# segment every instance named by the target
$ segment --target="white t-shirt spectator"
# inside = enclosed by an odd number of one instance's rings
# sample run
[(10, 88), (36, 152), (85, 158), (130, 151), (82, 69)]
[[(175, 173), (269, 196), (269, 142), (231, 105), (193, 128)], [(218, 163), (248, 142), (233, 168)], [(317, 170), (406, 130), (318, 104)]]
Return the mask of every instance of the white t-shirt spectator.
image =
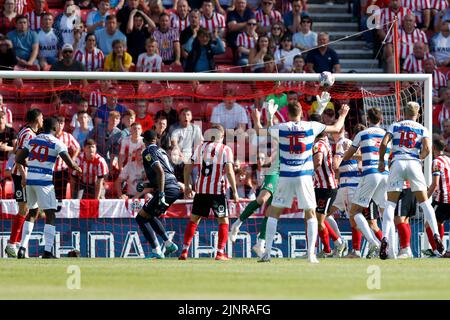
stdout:
[(298, 43), (299, 44), (303, 47), (309, 49), (317, 46), (317, 38), (318, 36), (316, 32), (310, 31), (309, 32), (305, 34), (301, 32), (296, 33), (292, 36), (293, 46), (296, 47)]
[(293, 65), (293, 60), (296, 55), (300, 55), (302, 53), (301, 52), (298, 48), (294, 48), (294, 49), (290, 51), (286, 51), (280, 48), (278, 49), (277, 49), (274, 56), (276, 64), (279, 64), (284, 57), (284, 62), (283, 69), (279, 71), (282, 72), (291, 72)]
[(138, 194), (136, 187), (138, 183), (143, 182), (147, 180), (144, 169), (143, 170), (143, 165), (136, 162), (128, 162), (123, 168), (119, 176), (122, 181), (126, 181), (127, 186), (127, 190), (126, 195), (134, 196)]
[[(79, 114), (75, 113), (72, 118), (70, 125), (74, 129), (79, 127), (80, 125), (79, 121), (78, 120), (78, 115)], [(88, 129), (91, 130), (94, 128), (93, 121), (92, 122), (92, 118), (89, 114), (88, 116)]]
[(443, 33), (439, 33), (431, 39), (431, 46), (433, 54), (439, 64), (450, 58), (450, 35), (447, 37), (445, 37), (441, 34)]
[(220, 124), (226, 129), (236, 129), (239, 124), (248, 124), (248, 118), (245, 109), (240, 105), (235, 102), (230, 110), (226, 108), (224, 103), (219, 103), (213, 110), (211, 118), (211, 122)]
[(199, 126), (191, 124), (185, 128), (183, 127), (179, 127), (174, 130), (171, 135), (171, 141), (175, 140), (179, 148), (183, 155), (183, 161), (188, 162), (191, 157), (195, 147), (201, 144), (203, 139), (201, 130)]

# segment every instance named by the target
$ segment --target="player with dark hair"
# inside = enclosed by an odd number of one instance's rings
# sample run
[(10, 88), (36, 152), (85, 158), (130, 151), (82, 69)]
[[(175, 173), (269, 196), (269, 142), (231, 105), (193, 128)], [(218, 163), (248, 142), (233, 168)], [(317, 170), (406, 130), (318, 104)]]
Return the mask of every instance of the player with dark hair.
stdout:
[[(11, 173), (14, 186), (14, 196), (19, 208), (18, 214), (14, 218), (11, 228), (11, 232), (9, 241), (5, 248), (5, 252), (8, 257), (17, 257), (17, 251), (22, 235), (22, 229), (25, 224), (29, 224), (25, 220), (28, 210), (26, 203), (26, 169), (21, 164), (15, 163)], [(31, 109), (27, 111), (25, 119), (26, 120), (26, 124), (19, 132), (17, 136), (16, 153), (26, 145), (28, 141), (34, 138), (43, 124), (43, 113), (38, 109)]]
[(199, 175), (196, 185), (196, 193), (194, 197), (191, 217), (184, 234), (183, 250), (178, 260), (187, 260), (189, 247), (198, 225), (202, 217), (207, 219), (212, 210), (219, 223), (218, 246), (215, 260), (227, 260), (230, 258), (224, 253), (228, 238), (228, 210), (226, 194), (229, 181), (234, 199), (237, 203), (239, 200), (233, 167), (233, 153), (231, 148), (222, 143), (224, 136), (224, 129), (220, 124), (215, 124), (205, 134), (205, 142), (198, 146), (194, 152), (191, 159), (191, 163), (186, 163), (184, 170), (185, 194), (185, 198), (192, 198), (192, 191), (191, 176), (193, 165), (199, 166)]
[[(444, 233), (444, 222), (450, 219), (450, 157), (444, 154), (446, 143), (440, 139), (433, 139), (433, 151), (434, 159), (432, 163), (432, 170), (433, 176), (432, 183), (428, 189), (428, 197), (433, 197), (433, 206), (435, 209), (436, 216), (440, 237), (442, 240)], [(426, 229), (428, 240), (432, 248), (432, 252), (426, 255), (434, 256), (432, 255), (440, 255), (436, 250), (436, 243), (431, 229), (428, 225)], [(448, 247), (446, 253), (442, 256), (450, 259), (450, 247)]]
[(148, 184), (138, 184), (137, 191), (141, 192), (146, 188), (153, 188), (153, 196), (144, 206), (139, 212), (136, 217), (136, 221), (144, 236), (149, 243), (152, 249), (149, 258), (163, 259), (164, 255), (159, 244), (156, 234), (160, 236), (164, 242), (166, 256), (175, 252), (179, 249), (169, 238), (164, 227), (158, 217), (166, 212), (170, 205), (183, 196), (174, 173), (174, 171), (167, 154), (165, 150), (157, 146), (157, 133), (152, 130), (148, 130), (143, 133), (143, 140), (146, 147), (142, 154), (143, 160), (143, 166), (149, 182)]
[(45, 223), (44, 230), (45, 248), (42, 257), (44, 259), (55, 258), (52, 251), (56, 230), (55, 223), (57, 203), (53, 178), (55, 163), (59, 155), (70, 169), (81, 172), (81, 168), (77, 164), (73, 162), (69, 154), (66, 146), (55, 136), (57, 130), (58, 122), (55, 117), (45, 118), (43, 125), (43, 132), (30, 140), (16, 153), (16, 163), (28, 167), (26, 183), (27, 204), (29, 209), (29, 213), (27, 217), (28, 224), (24, 225), (22, 241), (17, 256), (20, 259), (25, 258), (27, 247), (39, 209), (43, 210), (45, 214)]

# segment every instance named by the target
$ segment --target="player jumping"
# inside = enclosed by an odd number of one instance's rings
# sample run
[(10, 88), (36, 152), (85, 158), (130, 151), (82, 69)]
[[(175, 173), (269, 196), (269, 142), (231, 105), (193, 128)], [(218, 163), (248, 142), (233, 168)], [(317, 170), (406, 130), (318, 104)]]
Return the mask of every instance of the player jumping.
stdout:
[(308, 258), (311, 263), (318, 263), (315, 252), (315, 246), (317, 238), (318, 228), (318, 223), (315, 212), (316, 204), (313, 181), (312, 177), (314, 173), (314, 166), (312, 158), (312, 151), (315, 138), (321, 133), (325, 131), (330, 133), (337, 132), (343, 127), (349, 108), (347, 105), (343, 105), (339, 118), (335, 124), (331, 126), (326, 126), (318, 122), (311, 122), (301, 121), (302, 117), (302, 110), (300, 104), (290, 104), (287, 105), (290, 121), (272, 126), (272, 135), (278, 142), (278, 150), (280, 170), (280, 176), (278, 185), (274, 195), (272, 203), (266, 212), (268, 218), (266, 230), (266, 247), (265, 252), (259, 262), (266, 262), (270, 261), (270, 255), (279, 217), (285, 208), (290, 208), (294, 197), (297, 197), (298, 207), (304, 210), (307, 225), (308, 245)]
[(153, 188), (153, 197), (147, 201), (136, 217), (136, 221), (144, 236), (149, 243), (152, 249), (149, 258), (163, 259), (164, 255), (162, 251), (158, 240), (156, 234), (160, 236), (163, 240), (165, 245), (165, 254), (168, 255), (177, 251), (178, 247), (169, 238), (164, 227), (158, 217), (166, 211), (170, 205), (183, 196), (174, 173), (174, 170), (165, 151), (156, 145), (157, 139), (157, 132), (150, 130), (146, 130), (143, 135), (143, 141), (146, 147), (142, 154), (144, 168), (149, 184), (138, 184), (137, 191), (141, 192), (146, 188)]
[[(30, 238), (33, 225), (38, 213), (38, 209), (44, 210), (46, 216), (44, 230), (45, 248), (42, 257), (44, 259), (55, 258), (52, 252), (56, 231), (55, 222), (55, 214), (57, 207), (57, 203), (53, 181), (53, 173), (56, 161), (59, 155), (65, 163), (73, 170), (81, 172), (81, 168), (73, 162), (69, 154), (66, 146), (55, 136), (58, 124), (57, 118), (51, 117), (45, 119), (43, 125), (43, 132), (30, 140), (16, 153), (16, 163), (24, 166), (28, 166), (26, 185), (27, 203), (29, 210), (27, 218), (29, 228), (24, 224), (23, 239), (17, 255), (19, 259), (25, 258), (26, 250)], [(29, 157), (28, 161), (25, 159)]]
[(215, 260), (227, 260), (230, 258), (224, 253), (228, 238), (228, 212), (226, 195), (227, 185), (226, 177), (230, 183), (234, 199), (237, 203), (239, 200), (233, 167), (233, 154), (232, 149), (222, 143), (224, 136), (224, 128), (220, 125), (216, 124), (211, 127), (209, 140), (205, 132), (205, 142), (197, 147), (192, 156), (191, 163), (185, 164), (184, 172), (185, 192), (185, 198), (192, 198), (193, 191), (191, 181), (191, 175), (194, 163), (199, 166), (199, 175), (196, 186), (196, 193), (194, 197), (191, 217), (184, 234), (183, 250), (178, 260), (186, 260), (188, 255), (188, 250), (198, 225), (202, 217), (207, 218), (212, 210), (219, 223), (218, 246)]
[(393, 157), (388, 182), (388, 198), (383, 216), (383, 237), (380, 249), (380, 258), (384, 260), (388, 257), (387, 249), (389, 245), (393, 245), (391, 234), (395, 232), (394, 221), (394, 211), (405, 181), (409, 181), (411, 186), (411, 190), (414, 194), (419, 204), (423, 211), (425, 219), (432, 229), (438, 252), (442, 254), (444, 250), (443, 244), (439, 236), (439, 231), (435, 214), (427, 195), (427, 186), (423, 172), (421, 160), (424, 160), (428, 156), (431, 149), (429, 132), (425, 127), (416, 121), (418, 117), (420, 107), (418, 103), (414, 102), (408, 102), (404, 110), (404, 121), (396, 122), (390, 126), (381, 143), (379, 157), (378, 169), (381, 173), (385, 172), (385, 164), (383, 160), (385, 156), (388, 143), (392, 140), (392, 151)]

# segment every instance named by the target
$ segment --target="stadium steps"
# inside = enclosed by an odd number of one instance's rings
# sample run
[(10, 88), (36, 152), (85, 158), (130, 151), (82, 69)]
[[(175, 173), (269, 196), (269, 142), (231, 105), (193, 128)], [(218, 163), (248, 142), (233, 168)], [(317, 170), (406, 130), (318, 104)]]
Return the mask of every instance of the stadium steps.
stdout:
[(317, 23), (326, 22), (347, 22), (351, 21), (353, 17), (351, 13), (336, 13), (332, 12), (334, 13), (317, 13), (311, 14), (311, 16), (313, 20), (313, 25), (314, 29)]
[[(359, 31), (358, 23), (354, 22), (319, 22), (313, 24), (313, 30), (317, 32), (326, 31), (324, 32), (329, 32), (330, 30), (339, 31), (345, 31), (349, 33), (355, 33)], [(333, 13), (330, 13), (330, 16), (333, 16)], [(314, 17), (311, 18), (314, 19)]]
[[(312, 15), (315, 13), (322, 13), (329, 12), (334, 14), (335, 13), (347, 13), (348, 8), (348, 4), (335, 4), (331, 6), (325, 4), (321, 4), (326, 1), (317, 1), (311, 0), (313, 1), (308, 1), (308, 13)], [(321, 2), (322, 3), (317, 3), (317, 2)], [(326, 10), (323, 9), (325, 8)]]
[(373, 55), (373, 54), (371, 50), (359, 49), (353, 49), (355, 50), (347, 49), (336, 49), (340, 59), (352, 59), (356, 58), (361, 59), (371, 59)]

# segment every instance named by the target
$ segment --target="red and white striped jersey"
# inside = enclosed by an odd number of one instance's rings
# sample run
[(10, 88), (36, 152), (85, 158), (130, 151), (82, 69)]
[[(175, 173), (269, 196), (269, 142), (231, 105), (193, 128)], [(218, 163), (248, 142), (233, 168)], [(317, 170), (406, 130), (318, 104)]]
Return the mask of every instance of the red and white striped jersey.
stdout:
[(441, 133), (442, 132), (444, 131), (444, 126), (443, 128), (444, 122), (448, 119), (450, 119), (450, 111), (448, 108), (447, 109), (443, 103), (442, 108), (438, 115), (438, 122)]
[[(80, 146), (78, 142), (74, 137), (73, 135), (67, 132), (63, 131), (59, 137), (57, 137), (67, 148), (69, 152), (69, 154), (72, 153), (72, 154), (78, 150), (80, 150)], [(54, 171), (62, 171), (67, 169), (68, 167), (66, 163), (60, 158), (62, 157), (58, 157), (55, 164)]]
[(209, 18), (204, 15), (201, 16), (200, 24), (202, 28), (208, 29), (213, 34), (215, 29), (224, 29), (226, 26), (226, 21), (225, 17), (221, 14), (214, 12), (210, 18)]
[(143, 72), (159, 72), (161, 71), (162, 61), (162, 57), (157, 54), (156, 53), (150, 56), (145, 52), (138, 56), (138, 58), (136, 66), (137, 70), (141, 70)]
[(184, 19), (180, 17), (179, 16), (179, 15), (175, 13), (170, 14), (170, 18), (171, 28), (177, 29), (180, 34), (183, 30), (189, 26), (190, 26), (190, 22), (188, 17), (187, 15)]
[(434, 194), (434, 200), (441, 203), (450, 203), (450, 157), (443, 155), (441, 155), (432, 161), (432, 172), (433, 176), (440, 176), (438, 187)]
[(95, 71), (99, 69), (103, 69), (104, 65), (104, 62), (105, 58), (103, 53), (100, 49), (96, 48), (94, 48), (94, 50), (90, 52), (89, 53), (87, 49), (82, 50), (78, 49), (75, 53), (74, 56), (74, 60), (78, 61), (84, 65), (86, 71)]
[(16, 7), (16, 11), (17, 15), (22, 15), (26, 13), (27, 5), (28, 7), (27, 0), (17, 0), (15, 1)]
[(106, 96), (99, 90), (98, 89), (96, 90), (91, 92), (90, 95), (89, 100), (89, 104), (90, 106), (99, 107), (102, 105), (106, 104), (107, 102)]
[(401, 2), (401, 6), (409, 9), (414, 13), (416, 20), (417, 23), (422, 23), (423, 19), (423, 11), (427, 9), (431, 9), (431, 7), (430, 0), (402, 0)]
[(91, 185), (96, 183), (97, 179), (103, 177), (109, 173), (108, 166), (104, 158), (98, 154), (95, 154), (94, 158), (90, 160), (87, 160), (82, 152), (76, 160), (75, 160), (82, 170), (81, 174), (74, 171), (72, 173), (74, 176), (79, 175), (82, 183)]
[(13, 118), (12, 111), (5, 105), (3, 105), (1, 108), (1, 110), (5, 113), (6, 117), (6, 124), (11, 124), (11, 126), (13, 122)]
[(439, 96), (439, 90), (444, 87), (447, 87), (447, 79), (445, 75), (440, 71), (437, 69), (436, 68), (433, 72), (432, 78), (433, 80), (433, 96)]
[(323, 157), (322, 165), (315, 170), (314, 177), (314, 187), (317, 188), (333, 189), (337, 188), (337, 185), (333, 168), (333, 155), (331, 146), (328, 140), (328, 136), (317, 140), (313, 147), (313, 155), (318, 153), (322, 153)]
[(380, 16), (380, 26), (386, 33), (390, 29), (391, 25), (394, 20), (395, 16), (397, 16), (398, 20), (398, 24), (399, 30), (402, 25), (402, 21), (404, 16), (413, 12), (409, 9), (401, 6), (396, 14), (391, 8), (385, 8), (381, 9)]
[[(402, 29), (399, 30), (399, 54), (401, 59), (406, 59), (409, 55), (413, 53), (413, 49), (414, 43), (419, 42), (423, 42), (424, 44), (428, 44), (428, 40), (426, 34), (421, 30), (416, 28), (412, 33), (408, 34)], [(388, 43), (393, 43), (393, 39), (392, 34), (389, 38)]]
[[(35, 132), (28, 126), (24, 126), (19, 132), (17, 136), (17, 139), (16, 150), (24, 148), (28, 144), (29, 140), (34, 139), (32, 138), (36, 137), (36, 132)], [(21, 176), (20, 175), (20, 173), (16, 166), (16, 164), (15, 163), (12, 170), (12, 174)]]
[(247, 34), (246, 32), (243, 32), (239, 34), (236, 40), (236, 43), (237, 47), (243, 47), (249, 49), (254, 48), (256, 44), (258, 38)]
[(233, 163), (233, 153), (231, 148), (221, 143), (209, 142), (205, 142), (196, 148), (191, 159), (193, 164), (199, 166), (199, 173), (196, 185), (196, 192), (202, 194), (225, 194), (228, 187), (228, 181), (226, 177), (225, 166), (228, 163)]
[(36, 31), (40, 29), (41, 29), (41, 22), (42, 14), (35, 14), (37, 13), (33, 10), (26, 13), (27, 19), (28, 17), (29, 26), (30, 30)]
[(138, 157), (142, 157), (142, 151), (144, 150), (145, 146), (142, 137), (139, 137), (137, 142), (135, 143), (131, 140), (131, 136), (124, 138), (121, 140), (120, 149), (120, 155), (124, 155), (124, 161), (123, 165), (124, 165), (129, 162), (136, 162)]
[(404, 60), (403, 68), (404, 70), (410, 73), (422, 73), (423, 71), (423, 61), (433, 56), (429, 53), (425, 53), (423, 59), (418, 59), (413, 53), (409, 55), (408, 55), (405, 61)]
[(267, 16), (261, 8), (255, 12), (257, 23), (262, 27), (271, 27), (271, 25), (277, 22), (283, 22), (283, 20), (282, 16), (280, 12), (276, 10), (271, 10), (270, 14), (268, 15)]
[(447, 0), (432, 0), (430, 1), (431, 9), (433, 9), (439, 11), (444, 11), (448, 8), (448, 4)]

